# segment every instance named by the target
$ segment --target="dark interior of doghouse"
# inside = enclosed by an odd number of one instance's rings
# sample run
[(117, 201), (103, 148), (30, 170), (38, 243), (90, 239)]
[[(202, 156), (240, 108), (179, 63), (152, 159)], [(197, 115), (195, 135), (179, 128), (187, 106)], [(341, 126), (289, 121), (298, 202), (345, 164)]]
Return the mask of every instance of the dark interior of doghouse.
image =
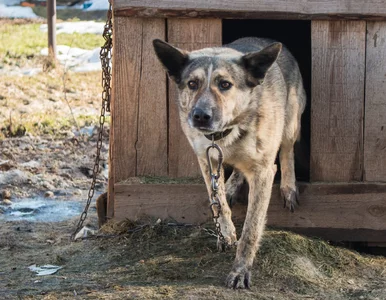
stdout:
[[(307, 96), (307, 105), (302, 117), (302, 128), (301, 132), (302, 136), (301, 140), (295, 146), (295, 164), (296, 176), (298, 181), (309, 181), (310, 167), (310, 133), (311, 79), (311, 21), (255, 20), (236, 20), (232, 19), (228, 20), (223, 19), (222, 27), (223, 37), (222, 35), (223, 44), (229, 43), (239, 38), (246, 37), (263, 37), (273, 39), (282, 42), (291, 52), (297, 60), (303, 79), (305, 89)], [(280, 172), (278, 167), (278, 171), (275, 180), (280, 180)]]

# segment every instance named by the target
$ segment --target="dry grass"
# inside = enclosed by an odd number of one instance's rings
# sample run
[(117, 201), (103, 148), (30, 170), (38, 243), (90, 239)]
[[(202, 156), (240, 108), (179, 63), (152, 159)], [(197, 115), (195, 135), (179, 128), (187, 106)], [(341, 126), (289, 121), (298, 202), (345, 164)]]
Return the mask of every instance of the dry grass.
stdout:
[[(312, 239), (285, 231), (267, 230), (257, 257), (257, 261), (254, 267), (254, 274), (258, 278), (259, 286), (263, 283), (269, 284), (273, 282), (278, 283), (285, 290), (305, 295), (319, 291), (338, 292), (356, 286), (362, 286), (369, 277), (385, 278), (386, 259), (377, 257), (365, 256), (346, 249), (332, 246), (323, 240)], [(157, 225), (149, 221), (146, 225), (140, 225), (127, 221), (119, 223), (110, 223), (103, 228), (103, 232), (111, 234), (116, 233), (121, 234), (130, 249), (139, 254), (138, 263), (130, 266), (129, 271), (136, 280), (141, 280), (158, 282), (191, 281), (202, 284), (206, 283), (215, 285), (221, 283), (221, 277), (225, 276), (230, 269), (235, 254), (234, 250), (226, 253), (218, 253), (215, 247), (215, 238), (208, 233), (208, 226), (187, 228), (163, 224)], [(168, 287), (172, 296), (176, 291), (175, 287)]]
[(11, 123), (16, 127), (22, 125), (26, 128), (28, 132), (34, 135), (51, 134), (55, 135), (61, 132), (73, 129), (76, 125), (73, 120), (69, 107), (65, 100), (66, 96), (73, 110), (77, 121), (81, 127), (88, 125), (97, 124), (98, 119), (101, 94), (102, 89), (100, 85), (100, 72), (82, 73), (75, 73), (69, 72), (65, 79), (65, 92), (62, 79), (64, 70), (58, 67), (50, 71), (29, 77), (7, 76), (3, 76), (0, 82), (0, 104), (3, 108), (0, 112), (0, 127), (5, 127)]
[[(19, 67), (38, 61), (40, 50), (48, 46), (48, 42), (47, 33), (40, 30), (41, 24), (32, 23), (20, 23), (19, 21), (12, 22), (0, 22), (0, 41), (8, 41), (5, 43), (0, 43), (0, 65), (9, 65)], [(76, 33), (72, 34), (57, 34), (57, 44), (86, 49), (94, 49), (94, 48), (103, 46), (103, 40), (102, 36), (91, 34), (83, 34)]]
[[(0, 21), (0, 39), (9, 41), (0, 45), (0, 72), (2, 68), (1, 77), (0, 84), (0, 127), (2, 131), (0, 138), (11, 134), (6, 129), (11, 125), (14, 131), (18, 128), (26, 128), (27, 133), (34, 135), (50, 134), (54, 136), (76, 129), (77, 123), (81, 127), (97, 123), (100, 110), (102, 89), (100, 72), (78, 73), (67, 71), (59, 64), (51, 61), (47, 58), (38, 54), (40, 49), (47, 46), (47, 40), (46, 33), (40, 32), (39, 28), (40, 24), (32, 24), (16, 21)], [(58, 44), (91, 49), (102, 45), (103, 38), (97, 35), (87, 34), (59, 34), (57, 38)], [(30, 76), (11, 75), (13, 70), (27, 67), (40, 68), (43, 72), (36, 75)], [(70, 110), (74, 110), (75, 122)]]

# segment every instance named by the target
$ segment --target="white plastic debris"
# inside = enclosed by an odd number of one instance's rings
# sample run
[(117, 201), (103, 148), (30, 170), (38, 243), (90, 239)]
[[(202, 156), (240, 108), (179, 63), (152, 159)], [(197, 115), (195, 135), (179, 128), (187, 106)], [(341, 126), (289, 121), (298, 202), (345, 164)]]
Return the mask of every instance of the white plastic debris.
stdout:
[(35, 264), (28, 267), (30, 271), (35, 272), (37, 276), (51, 275), (56, 273), (59, 270), (63, 268), (64, 267), (52, 265), (49, 264), (41, 266), (38, 266)]
[(87, 235), (95, 235), (97, 232), (97, 230), (95, 230), (86, 226), (84, 226), (75, 236), (74, 240), (86, 238), (89, 236)]
[(109, 2), (106, 0), (88, 0), (84, 2), (83, 6), (85, 11), (104, 10), (108, 10), (109, 6)]

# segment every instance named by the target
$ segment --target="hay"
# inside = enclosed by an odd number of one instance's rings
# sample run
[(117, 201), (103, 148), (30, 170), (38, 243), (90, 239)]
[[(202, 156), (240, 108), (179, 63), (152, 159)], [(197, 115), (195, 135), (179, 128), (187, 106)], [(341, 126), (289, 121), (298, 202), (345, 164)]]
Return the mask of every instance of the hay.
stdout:
[[(361, 286), (362, 276), (381, 276), (386, 266), (386, 259), (361, 255), (353, 251), (333, 246), (322, 240), (308, 238), (291, 232), (272, 230), (267, 230), (256, 259), (253, 272), (258, 275), (259, 281), (278, 281), (289, 287), (296, 287), (296, 292), (301, 293), (320, 288), (339, 289), (349, 287), (354, 283)], [(211, 235), (212, 224), (186, 228), (165, 222), (158, 224), (153, 220), (141, 224), (128, 221), (116, 223), (109, 223), (103, 227), (103, 232), (121, 234), (130, 249), (137, 249), (141, 255), (136, 264), (131, 266), (131, 270), (137, 279), (160, 281), (189, 280), (201, 280), (218, 278), (218, 274), (225, 276), (230, 269), (235, 255), (234, 249), (226, 253), (218, 253), (216, 247), (216, 238)]]

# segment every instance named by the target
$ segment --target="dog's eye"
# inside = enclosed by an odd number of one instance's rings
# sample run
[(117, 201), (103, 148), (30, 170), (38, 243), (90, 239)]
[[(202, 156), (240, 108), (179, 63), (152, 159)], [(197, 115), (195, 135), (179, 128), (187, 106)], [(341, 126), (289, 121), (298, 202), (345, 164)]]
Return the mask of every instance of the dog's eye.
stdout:
[(189, 89), (193, 90), (197, 90), (198, 89), (198, 85), (197, 81), (191, 80), (193, 81), (189, 81), (188, 84)]
[(220, 81), (219, 86), (220, 90), (229, 90), (232, 86), (232, 84), (230, 82), (226, 81)]

